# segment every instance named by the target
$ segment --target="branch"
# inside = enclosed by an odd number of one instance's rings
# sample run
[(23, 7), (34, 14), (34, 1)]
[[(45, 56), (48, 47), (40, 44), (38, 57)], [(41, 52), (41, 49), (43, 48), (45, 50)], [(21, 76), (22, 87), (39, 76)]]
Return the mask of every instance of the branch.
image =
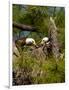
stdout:
[(36, 28), (29, 25), (20, 24), (20, 23), (13, 22), (13, 28), (17, 28), (23, 31), (28, 31), (37, 32), (37, 29)]

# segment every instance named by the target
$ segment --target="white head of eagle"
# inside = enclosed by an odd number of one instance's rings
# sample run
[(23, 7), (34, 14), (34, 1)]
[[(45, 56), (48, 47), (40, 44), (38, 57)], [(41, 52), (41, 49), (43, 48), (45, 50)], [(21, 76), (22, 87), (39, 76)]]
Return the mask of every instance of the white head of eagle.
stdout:
[(35, 40), (32, 38), (26, 38), (26, 45), (36, 45)]
[(44, 37), (41, 42), (41, 44), (47, 43), (49, 40), (49, 38), (48, 37)]

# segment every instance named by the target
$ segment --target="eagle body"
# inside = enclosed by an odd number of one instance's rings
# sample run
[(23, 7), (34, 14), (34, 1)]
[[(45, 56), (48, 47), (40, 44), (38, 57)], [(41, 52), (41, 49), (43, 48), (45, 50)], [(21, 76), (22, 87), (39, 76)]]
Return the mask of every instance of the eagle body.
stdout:
[(25, 45), (31, 46), (35, 46), (36, 48), (36, 44), (34, 39), (32, 38), (28, 38), (22, 37), (24, 38), (21, 38), (15, 41), (16, 47), (18, 48), (19, 52), (22, 52), (24, 48)]

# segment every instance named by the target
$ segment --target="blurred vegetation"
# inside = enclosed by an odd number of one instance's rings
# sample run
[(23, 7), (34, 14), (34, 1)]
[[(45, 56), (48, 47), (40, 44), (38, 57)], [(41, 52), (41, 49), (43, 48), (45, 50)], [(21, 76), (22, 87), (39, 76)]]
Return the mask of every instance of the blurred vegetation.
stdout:
[[(13, 66), (13, 70), (16, 71), (16, 75), (14, 79), (15, 80), (15, 84), (13, 81), (13, 85), (17, 85), (32, 84), (37, 84), (52, 83), (61, 83), (65, 82), (65, 63), (64, 59), (60, 59), (57, 63), (56, 61), (53, 57), (49, 58), (45, 60), (46, 59), (40, 60), (40, 56), (39, 59), (34, 58), (29, 52), (22, 52), (22, 54), (18, 59), (17, 57), (15, 61), (14, 59)], [(18, 81), (21, 80), (20, 82)], [(24, 75), (25, 73), (25, 77)], [(22, 80), (22, 84), (21, 82)]]
[[(64, 41), (64, 36), (63, 32), (64, 34), (65, 24), (65, 11), (63, 7), (54, 7), (40, 6), (36, 6), (26, 5), (28, 6), (24, 5), (15, 5), (14, 3), (13, 8), (13, 21), (24, 24), (33, 26), (37, 28), (40, 33), (35, 32), (35, 36), (34, 33), (30, 32), (28, 32), (28, 34), (24, 32), (26, 31), (20, 32), (24, 35), (22, 36), (26, 36), (31, 37), (31, 35), (33, 39), (34, 38), (37, 42), (37, 39), (40, 39), (45, 36), (48, 36), (49, 24), (49, 19), (51, 15), (54, 19), (56, 24), (56, 25), (58, 29), (59, 34), (61, 34), (61, 37), (59, 39), (62, 41), (60, 42)], [(15, 36), (15, 33), (20, 34), (19, 32), (21, 31), (17, 30), (19, 29), (13, 28), (14, 32), (13, 33)], [(62, 37), (63, 40), (61, 40)]]
[[(61, 50), (61, 53), (64, 54), (65, 48), (65, 11), (63, 7), (56, 7), (40, 6), (24, 5), (15, 5), (14, 3), (13, 8), (13, 21), (19, 23), (33, 26), (37, 28), (39, 32), (40, 33), (36, 32), (29, 32), (25, 31), (21, 32), (19, 29), (15, 28), (13, 28), (13, 38), (18, 37), (16, 38), (23, 37), (31, 37), (35, 39), (36, 43), (39, 43), (43, 37), (48, 36), (49, 24), (49, 19), (51, 15), (54, 18), (56, 25), (58, 29), (57, 31), (58, 33), (58, 39)], [(13, 85), (31, 84), (36, 84), (53, 83), (60, 83), (65, 82), (65, 62), (64, 58), (62, 58), (56, 62), (56, 61), (52, 56), (47, 58), (48, 59), (40, 60), (40, 57), (39, 60), (38, 60), (29, 53), (26, 51), (27, 49), (26, 47), (26, 50), (23, 50), (23, 51), (20, 57), (18, 57), (18, 58), (13, 56), (13, 71), (15, 72), (14, 75), (15, 78), (13, 80)]]

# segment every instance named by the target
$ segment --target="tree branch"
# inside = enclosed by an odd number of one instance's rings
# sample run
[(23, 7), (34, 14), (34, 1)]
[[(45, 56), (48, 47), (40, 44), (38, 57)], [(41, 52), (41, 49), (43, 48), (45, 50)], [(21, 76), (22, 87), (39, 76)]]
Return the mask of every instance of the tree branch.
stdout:
[(23, 31), (28, 31), (37, 32), (37, 29), (36, 28), (29, 25), (20, 24), (20, 23), (13, 22), (13, 28), (17, 28)]

